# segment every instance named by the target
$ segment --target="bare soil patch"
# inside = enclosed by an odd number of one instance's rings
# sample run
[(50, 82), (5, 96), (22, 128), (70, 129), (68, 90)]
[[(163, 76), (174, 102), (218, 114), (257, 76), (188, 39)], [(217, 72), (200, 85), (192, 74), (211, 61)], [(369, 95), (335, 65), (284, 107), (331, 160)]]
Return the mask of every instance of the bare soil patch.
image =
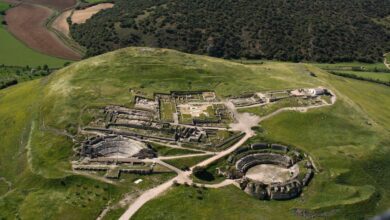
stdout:
[(64, 34), (65, 36), (69, 36), (69, 26), (67, 22), (67, 18), (71, 15), (71, 10), (67, 10), (69, 11), (65, 11), (58, 16), (54, 21), (52, 24), (52, 27), (57, 30)]
[(69, 8), (75, 5), (77, 1), (75, 0), (23, 0), (22, 2), (30, 3), (32, 4), (36, 4), (44, 6), (55, 9), (56, 10), (61, 11), (65, 9)]
[(72, 16), (72, 22), (75, 23), (79, 24), (84, 23), (95, 14), (102, 10), (106, 9), (111, 8), (115, 5), (111, 3), (104, 3), (96, 5), (95, 5), (82, 10), (75, 10)]
[(8, 24), (8, 29), (11, 33), (28, 46), (38, 51), (48, 55), (71, 60), (78, 60), (82, 57), (79, 54), (63, 44), (61, 40), (57, 38), (55, 34), (50, 32), (45, 26), (45, 22), (51, 15), (53, 11), (47, 8), (41, 6), (26, 4), (22, 4), (9, 10), (6, 15), (5, 19)]
[(276, 183), (280, 183), (285, 182), (295, 177), (299, 173), (299, 169), (298, 165), (295, 165), (289, 169), (281, 167), (276, 165), (266, 164), (262, 164), (253, 167), (249, 169), (245, 175), (247, 177), (250, 179), (255, 180), (262, 182), (266, 184)]

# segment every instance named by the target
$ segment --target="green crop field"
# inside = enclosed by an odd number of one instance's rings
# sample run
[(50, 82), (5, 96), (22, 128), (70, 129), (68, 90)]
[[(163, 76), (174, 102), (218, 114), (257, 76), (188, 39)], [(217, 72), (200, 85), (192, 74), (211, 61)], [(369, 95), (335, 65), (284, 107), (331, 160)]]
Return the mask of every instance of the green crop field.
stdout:
[(372, 79), (376, 79), (385, 82), (389, 82), (390, 80), (390, 72), (386, 73), (381, 72), (377, 72), (355, 71), (339, 71), (342, 73), (352, 74), (365, 78)]
[(352, 63), (346, 63), (324, 64), (314, 64), (317, 66), (332, 73), (345, 77), (357, 79), (370, 81), (378, 83), (390, 83), (390, 70), (382, 63), (377, 63), (371, 64), (354, 62)]
[[(28, 65), (32, 67), (42, 66), (46, 64), (51, 67), (62, 67), (65, 63), (70, 61), (48, 56), (35, 51), (29, 48), (21, 42), (8, 32), (3, 24), (0, 24), (0, 37), (1, 41), (0, 48), (0, 64), (12, 66), (24, 66)], [(9, 4), (0, 1), (0, 12), (5, 11), (9, 8)], [(0, 22), (2, 22), (3, 18), (0, 14)]]
[(9, 4), (4, 2), (0, 1), (0, 12), (5, 12), (8, 8), (9, 10)]
[(0, 38), (2, 39), (2, 43), (0, 45), (0, 64), (15, 66), (24, 66), (28, 65), (32, 67), (47, 65), (51, 67), (61, 67), (69, 61), (57, 58), (48, 56), (34, 51), (26, 46), (11, 35), (4, 27), (0, 27)]
[(363, 68), (369, 71), (371, 71), (375, 69), (386, 69), (386, 65), (385, 67), (384, 63), (370, 63), (352, 62), (342, 62), (340, 63), (332, 63), (334, 64), (326, 63), (314, 63), (315, 66), (326, 69), (336, 69), (341, 70), (339, 69), (349, 70), (354, 67), (355, 68)]
[[(262, 122), (251, 142), (264, 139), (289, 144), (302, 149), (312, 156), (320, 171), (299, 198), (285, 202), (256, 200), (233, 186), (217, 189), (201, 189), (181, 186), (175, 187), (160, 197), (149, 202), (136, 213), (135, 219), (237, 219), (238, 213), (242, 219), (275, 218), (275, 209), (279, 218), (296, 219), (306, 216), (325, 216), (331, 218), (366, 218), (385, 210), (390, 206), (390, 163), (388, 159), (390, 143), (390, 89), (382, 85), (336, 76), (309, 64), (273, 62), (265, 62), (261, 65), (247, 65), (203, 56), (191, 55), (163, 49), (137, 48), (128, 48), (72, 64), (44, 78), (22, 83), (0, 91), (0, 176), (12, 183), (11, 190), (4, 197), (0, 197), (0, 219), (51, 219), (59, 217), (73, 219), (95, 219), (109, 202), (118, 202), (124, 194), (147, 189), (174, 177), (173, 173), (145, 176), (129, 176), (122, 182), (114, 184), (74, 173), (70, 168), (70, 160), (73, 156), (71, 136), (75, 135), (80, 121), (80, 111), (87, 106), (100, 106), (110, 104), (124, 105), (134, 98), (129, 87), (149, 96), (156, 92), (168, 92), (172, 90), (187, 90), (190, 81), (192, 90), (214, 89), (220, 98), (250, 92), (291, 88), (324, 86), (332, 90), (337, 96), (336, 105), (308, 111), (307, 113), (285, 112)], [(178, 166), (184, 165), (189, 166), (197, 163), (188, 159), (181, 161), (168, 160)], [(110, 218), (117, 218), (124, 209), (119, 208), (108, 213)], [(138, 178), (145, 180), (138, 186), (132, 182)], [(310, 72), (315, 73), (317, 77), (310, 76)]]

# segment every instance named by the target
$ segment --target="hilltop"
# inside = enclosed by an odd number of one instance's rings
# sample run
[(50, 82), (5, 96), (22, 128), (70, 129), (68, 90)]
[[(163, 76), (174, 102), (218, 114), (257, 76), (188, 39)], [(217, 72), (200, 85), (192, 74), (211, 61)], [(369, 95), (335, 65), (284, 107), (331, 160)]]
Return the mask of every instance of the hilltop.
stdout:
[[(135, 93), (152, 98), (154, 93), (168, 93), (172, 91), (184, 91), (213, 90), (220, 98), (260, 91), (315, 87), (322, 86), (329, 88), (338, 96), (335, 105), (303, 112), (287, 111), (266, 120), (257, 127), (257, 133), (247, 144), (263, 140), (277, 141), (299, 147), (315, 159), (320, 171), (298, 199), (279, 203), (272, 201), (261, 202), (248, 196), (232, 186), (205, 190), (201, 201), (196, 198), (196, 188), (181, 186), (173, 188), (164, 195), (148, 203), (136, 213), (135, 218), (143, 219), (147, 216), (169, 219), (182, 216), (183, 210), (188, 218), (213, 218), (219, 216), (234, 218), (238, 213), (247, 219), (255, 218), (260, 213), (269, 218), (274, 217), (274, 210), (287, 218), (298, 218), (302, 215), (313, 216), (352, 217), (371, 216), (388, 208), (390, 203), (389, 171), (390, 121), (390, 90), (383, 85), (339, 77), (308, 64), (265, 62), (261, 64), (243, 64), (205, 56), (187, 54), (167, 49), (137, 48), (126, 48), (75, 63), (41, 79), (18, 84), (0, 91), (0, 133), (2, 142), (0, 149), (0, 218), (42, 219), (47, 218), (95, 219), (107, 205), (118, 203), (127, 194), (135, 195), (139, 192), (160, 184), (173, 177), (174, 173), (164, 173), (148, 176), (129, 174), (120, 181), (105, 180), (98, 171), (94, 177), (73, 171), (69, 162), (75, 158), (74, 149), (76, 141), (81, 138), (80, 127), (94, 120), (94, 115), (87, 117), (83, 113), (90, 108), (103, 107), (110, 105), (131, 106)], [(125, 211), (126, 206), (114, 210), (108, 214), (107, 219), (115, 219)], [(140, 178), (144, 180), (139, 186), (133, 182)], [(262, 114), (253, 109), (247, 111), (256, 114)]]
[(321, 62), (342, 62), (356, 60), (366, 62), (381, 62), (383, 54), (390, 50), (390, 34), (389, 25), (390, 5), (388, 1), (375, 0), (371, 1), (360, 0), (324, 1), (298, 1), (268, 0), (242, 1), (172, 0), (147, 1), (143, 0), (117, 0), (113, 8), (99, 13), (83, 25), (74, 24), (71, 29), (71, 33), (74, 39), (87, 48), (87, 55), (91, 56), (127, 46), (143, 46), (175, 49), (186, 52), (228, 58), (260, 58), (295, 61), (307, 60)]

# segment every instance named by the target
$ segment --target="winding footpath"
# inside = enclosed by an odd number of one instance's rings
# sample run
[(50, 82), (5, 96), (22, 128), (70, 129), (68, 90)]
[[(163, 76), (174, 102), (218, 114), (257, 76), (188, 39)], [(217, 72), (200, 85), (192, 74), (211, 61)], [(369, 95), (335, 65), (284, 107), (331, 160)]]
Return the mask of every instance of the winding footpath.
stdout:
[[(180, 184), (192, 184), (193, 182), (190, 176), (191, 176), (193, 168), (197, 166), (206, 166), (219, 159), (228, 155), (244, 144), (249, 139), (255, 135), (255, 133), (251, 128), (258, 125), (261, 121), (265, 120), (285, 111), (296, 111), (305, 112), (310, 109), (333, 105), (337, 99), (336, 95), (332, 93), (331, 103), (325, 103), (321, 105), (302, 107), (289, 107), (280, 109), (270, 114), (260, 118), (260, 117), (252, 115), (248, 113), (238, 113), (234, 105), (230, 102), (225, 103), (232, 112), (237, 121), (237, 122), (231, 125), (231, 130), (244, 132), (245, 134), (239, 141), (229, 148), (223, 151), (216, 152), (215, 155), (191, 167), (190, 171), (183, 171), (161, 160), (162, 159), (168, 159), (189, 157), (194, 156), (207, 155), (211, 153), (201, 154), (193, 154), (181, 156), (166, 157), (162, 157), (151, 159), (146, 159), (145, 162), (155, 162), (172, 170), (178, 174), (177, 176), (160, 185), (146, 191), (134, 201), (120, 218), (120, 220), (127, 220), (131, 218), (144, 204), (157, 197), (166, 191), (176, 182)], [(237, 185), (237, 183), (233, 180), (228, 179), (218, 184), (205, 184), (204, 186), (208, 188), (220, 188), (232, 184)]]

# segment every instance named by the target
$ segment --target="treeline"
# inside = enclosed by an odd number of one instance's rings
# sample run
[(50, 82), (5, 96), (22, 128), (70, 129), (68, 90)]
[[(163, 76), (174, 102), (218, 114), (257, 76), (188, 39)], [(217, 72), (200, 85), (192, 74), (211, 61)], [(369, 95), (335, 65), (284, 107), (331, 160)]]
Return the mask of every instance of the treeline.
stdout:
[(47, 65), (41, 66), (34, 68), (28, 67), (30, 66), (22, 67), (10, 66), (0, 65), (0, 89), (3, 89), (13, 85), (19, 84), (17, 83), (30, 80), (49, 75), (50, 73), (54, 71), (54, 69), (50, 69)]
[(377, 73), (390, 73), (390, 69), (380, 68), (377, 67), (369, 68), (357, 66), (352, 66), (354, 67), (322, 67), (322, 69), (327, 70), (331, 70), (329, 71), (336, 70), (349, 70), (359, 72), (364, 72), (371, 71)]
[(372, 82), (388, 86), (390, 86), (390, 81), (384, 81), (377, 79), (375, 79), (367, 77), (360, 76), (350, 73), (346, 73), (334, 71), (329, 71), (331, 74), (344, 77), (360, 80), (365, 81)]
[(307, 60), (321, 62), (342, 62), (355, 60), (365, 62), (375, 62), (382, 61), (382, 56), (386, 51), (390, 51), (390, 32), (387, 18), (390, 14), (390, 1), (374, 0), (226, 0), (117, 0), (114, 7), (96, 14), (84, 24), (74, 24), (71, 28), (71, 33), (74, 39), (87, 48), (87, 56), (92, 56), (126, 46), (145, 46), (170, 48), (192, 53), (228, 58), (257, 58), (296, 61)]

